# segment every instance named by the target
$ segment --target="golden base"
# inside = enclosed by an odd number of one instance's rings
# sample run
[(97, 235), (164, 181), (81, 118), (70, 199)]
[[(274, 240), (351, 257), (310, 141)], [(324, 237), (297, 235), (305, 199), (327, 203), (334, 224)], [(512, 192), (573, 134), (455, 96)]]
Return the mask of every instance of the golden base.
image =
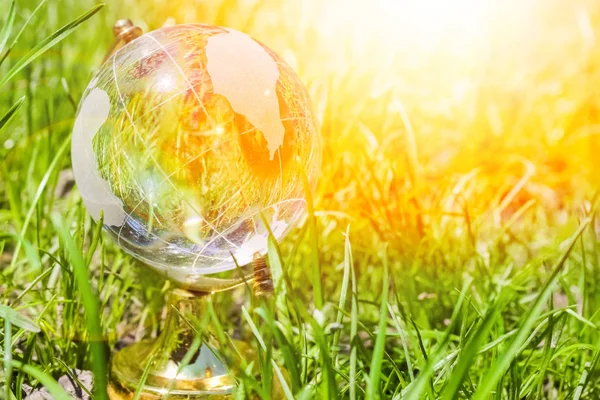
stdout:
[(177, 354), (172, 355), (170, 359), (151, 362), (150, 367), (145, 372), (146, 366), (141, 360), (148, 360), (157, 345), (156, 341), (146, 340), (123, 349), (113, 357), (111, 368), (111, 399), (132, 399), (137, 388), (141, 383), (146, 372), (146, 376), (142, 389), (142, 399), (159, 399), (168, 394), (169, 399), (191, 398), (198, 399), (221, 399), (228, 398), (231, 393), (235, 383), (220, 360), (215, 355), (215, 350), (203, 344), (192, 358), (192, 362), (185, 366), (181, 367), (181, 360), (177, 359)]
[[(161, 399), (223, 399), (230, 398), (235, 385), (224, 357), (208, 330), (197, 326), (197, 317), (206, 306), (205, 302), (208, 295), (195, 295), (188, 292), (177, 291), (171, 301), (170, 311), (163, 332), (156, 340), (144, 340), (123, 349), (114, 355), (111, 363), (109, 397), (113, 400), (134, 399), (136, 390), (140, 387), (140, 399), (148, 400)], [(252, 357), (252, 353), (243, 342), (234, 342), (237, 351)]]

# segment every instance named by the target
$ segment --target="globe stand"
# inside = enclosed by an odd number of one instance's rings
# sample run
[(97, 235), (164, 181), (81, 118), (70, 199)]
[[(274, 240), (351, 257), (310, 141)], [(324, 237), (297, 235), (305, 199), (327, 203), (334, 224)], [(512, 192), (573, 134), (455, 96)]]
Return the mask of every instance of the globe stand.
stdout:
[[(123, 349), (114, 356), (111, 364), (109, 394), (111, 399), (132, 399), (137, 389), (141, 385), (141, 399), (158, 399), (167, 396), (171, 399), (189, 398), (200, 399), (215, 399), (228, 398), (235, 385), (223, 353), (215, 339), (207, 330), (198, 327), (198, 318), (209, 307), (207, 303), (211, 294), (203, 293), (198, 294), (176, 288), (170, 299), (170, 305), (164, 329), (158, 338), (139, 342)], [(237, 351), (251, 358), (253, 356), (244, 342), (234, 341), (234, 345)]]
[[(221, 399), (230, 398), (235, 385), (230, 366), (234, 365), (227, 349), (222, 348), (210, 331), (207, 311), (212, 293), (175, 289), (169, 300), (169, 307), (164, 329), (157, 339), (144, 340), (120, 350), (112, 359), (108, 392), (111, 400), (133, 399), (137, 390), (141, 388), (140, 399), (151, 400), (164, 398), (175, 399)], [(253, 276), (253, 294), (258, 297), (267, 296), (273, 291), (273, 282), (265, 258), (256, 253), (252, 262)], [(230, 340), (236, 354), (243, 355), (245, 360), (250, 361), (256, 360), (257, 355), (244, 341)], [(272, 394), (278, 398), (283, 395), (281, 385), (272, 384)]]

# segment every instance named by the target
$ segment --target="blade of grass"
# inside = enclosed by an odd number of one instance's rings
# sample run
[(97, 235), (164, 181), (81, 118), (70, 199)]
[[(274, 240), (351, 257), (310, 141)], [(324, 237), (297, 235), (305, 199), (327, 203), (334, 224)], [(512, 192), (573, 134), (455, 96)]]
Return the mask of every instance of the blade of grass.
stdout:
[(285, 327), (285, 334), (288, 339), (292, 337), (291, 323), (289, 311), (286, 300), (287, 296), (287, 286), (284, 278), (283, 263), (279, 246), (268, 222), (263, 213), (259, 214), (268, 232), (268, 239), (267, 246), (269, 265), (271, 272), (274, 285), (276, 310), (280, 322), (283, 327)]
[(0, 119), (0, 130), (12, 120), (12, 119), (23, 104), (26, 98), (27, 97), (23, 96), (21, 98), (14, 103), (11, 107)]
[(0, 236), (0, 240), (7, 238), (10, 238), (14, 239), (16, 243), (15, 250), (23, 247), (27, 258), (34, 270), (38, 271), (41, 267), (41, 261), (38, 252), (34, 246), (28, 241), (24, 239), (21, 235), (5, 233), (1, 233)]
[(12, 348), (11, 344), (12, 340), (12, 325), (9, 319), (4, 319), (4, 362), (5, 384), (5, 399), (11, 399), (12, 395), (11, 390), (12, 368)]
[[(415, 381), (408, 385), (403, 392), (403, 398), (410, 400), (415, 400), (421, 398), (421, 394), (423, 390), (427, 389), (431, 398), (435, 398), (433, 391), (431, 378), (435, 371), (435, 366), (443, 356), (443, 351), (450, 340), (450, 337), (459, 319), (460, 312), (467, 293), (472, 284), (472, 280), (467, 280), (463, 285), (453, 311), (450, 324), (447, 329), (445, 334), (434, 350), (431, 357), (427, 358), (426, 354), (424, 353), (425, 363)], [(410, 320), (414, 327), (418, 338), (419, 344), (424, 351), (420, 333), (412, 317)]]
[(103, 3), (95, 6), (71, 22), (62, 27), (49, 36), (32, 49), (7, 72), (0, 81), (0, 87), (3, 86), (19, 72), (43, 53), (69, 35), (78, 27), (102, 8), (104, 5)]
[(62, 360), (59, 358), (54, 357), (56, 358), (53, 359), (60, 364), (66, 373), (73, 382), (90, 397), (91, 400), (95, 400), (95, 397), (90, 391), (78, 378), (73, 372), (69, 366)]
[(357, 354), (358, 348), (356, 344), (355, 344), (358, 339), (358, 318), (357, 285), (354, 267), (352, 264), (349, 265), (351, 282), (351, 304), (350, 337), (351, 345), (350, 362), (349, 385), (349, 392), (350, 400), (356, 400), (356, 392), (357, 384), (356, 380), (357, 370)]
[(460, 355), (453, 370), (449, 381), (444, 390), (442, 400), (452, 400), (458, 398), (458, 392), (469, 370), (472, 366), (473, 361), (478, 354), (483, 342), (487, 337), (490, 330), (498, 314), (496, 306), (493, 304), (486, 314), (476, 330), (471, 334), (469, 339), (462, 350)]
[(391, 304), (389, 304), (388, 307), (389, 314), (391, 315), (394, 325), (400, 336), (401, 342), (403, 349), (407, 366), (409, 377), (412, 383), (415, 379), (412, 363), (410, 356), (408, 348), (408, 340), (406, 336), (406, 332), (401, 325), (397, 315), (394, 312)]
[[(29, 224), (37, 207), (39, 201), (49, 181), (51, 176), (55, 171), (59, 163), (67, 149), (71, 139), (68, 136), (63, 142), (54, 157), (40, 183), (30, 206), (22, 227), (20, 236), (25, 237)], [(7, 269), (7, 272), (11, 273), (16, 264), (21, 246), (22, 241), (19, 241), (17, 244), (13, 253), (13, 257), (10, 265)]]
[(37, 13), (40, 8), (48, 1), (46, 0), (42, 0), (30, 15), (19, 31), (15, 36), (13, 40), (5, 53), (3, 55), (0, 51), (0, 66), (8, 56), (12, 49), (16, 44), (26, 28), (30, 22)]
[(35, 322), (28, 318), (24, 316), (12, 308), (8, 306), (4, 305), (0, 305), (0, 317), (11, 324), (23, 329), (26, 331), (37, 333), (40, 332), (40, 328)]
[[(336, 323), (341, 326), (343, 321), (343, 317), (344, 313), (342, 311), (345, 307), (349, 285), (350, 275), (350, 271), (353, 267), (352, 252), (350, 241), (349, 232), (350, 227), (348, 226), (346, 230), (344, 256), (344, 272), (342, 280), (342, 284), (338, 306), (338, 311), (336, 319)], [(339, 341), (341, 333), (341, 330), (337, 330), (334, 334), (332, 346), (332, 358), (335, 362), (335, 366), (339, 368), (338, 351)]]
[[(54, 213), (51, 217), (54, 226), (63, 242), (70, 259), (78, 288), (77, 292), (84, 307), (87, 316), (86, 320), (87, 330), (90, 338), (99, 338), (103, 337), (100, 319), (100, 313), (98, 297), (89, 279), (89, 271), (87, 267), (81, 251), (77, 246), (67, 227), (63, 218)], [(90, 342), (92, 361), (92, 367), (94, 375), (94, 386), (97, 397), (101, 400), (108, 400), (107, 391), (107, 369), (106, 371), (107, 360), (104, 343), (98, 340), (94, 340)]]
[(380, 312), (380, 318), (378, 327), (378, 331), (372, 358), (371, 363), (369, 378), (367, 382), (367, 398), (371, 399), (375, 399), (380, 397), (379, 383), (381, 379), (381, 371), (385, 347), (388, 313), (388, 297), (389, 283), (388, 268), (387, 245), (384, 250), (383, 267), (383, 282)]
[[(548, 320), (548, 326), (545, 335), (546, 335), (541, 365), (538, 366), (536, 371), (537, 375), (533, 384), (533, 393), (529, 393), (529, 395), (536, 393), (539, 398), (542, 398), (544, 394), (544, 385), (547, 379), (547, 371), (550, 365), (552, 354), (552, 347), (555, 339), (556, 327), (562, 318), (562, 314), (558, 319), (558, 321), (551, 315)], [(554, 304), (550, 304), (549, 308), (554, 308)]]
[[(25, 347), (25, 350), (21, 359), (21, 363), (22, 362), (26, 364), (30, 362), (33, 355), (33, 351), (36, 340), (36, 335), (30, 335), (27, 340)], [(15, 382), (15, 388), (22, 388), (25, 377), (25, 373), (20, 369)], [(22, 400), (23, 395), (23, 391), (17, 389), (15, 393), (17, 400)]]
[(594, 356), (592, 361), (585, 364), (577, 387), (573, 396), (573, 400), (579, 400), (581, 397), (588, 383), (590, 378), (595, 370), (597, 365), (600, 358), (600, 351), (597, 351)]
[[(263, 338), (253, 321), (245, 306), (242, 306), (242, 311), (243, 315), (250, 327), (254, 335), (262, 349), (266, 352), (267, 348)], [(288, 400), (293, 400), (294, 398), (292, 393), (283, 376), (279, 367), (276, 363), (275, 360), (271, 359), (271, 363), (281, 385), (285, 395)]]
[[(421, 388), (425, 387), (428, 392), (428, 398), (435, 398), (434, 391), (434, 386), (432, 378), (429, 374), (429, 365), (431, 365), (431, 360), (427, 352), (423, 339), (422, 335), (418, 326), (416, 322), (413, 318), (409, 318), (414, 331), (417, 341), (420, 350), (423, 358), (423, 361), (426, 365), (424, 373), (421, 373), (420, 378), (416, 381), (415, 385), (419, 390), (419, 384), (424, 384)], [(451, 330), (449, 328), (446, 338), (449, 338)], [(442, 351), (439, 345), (440, 352)], [(443, 340), (447, 341), (448, 339)]]
[(312, 280), (314, 293), (315, 305), (316, 309), (322, 309), (324, 304), (324, 300), (322, 288), (322, 276), (319, 255), (319, 245), (318, 240), (316, 219), (314, 211), (314, 204), (310, 186), (307, 175), (303, 173), (304, 185), (304, 190), (307, 203), (308, 223), (309, 228), (308, 231), (311, 247)]
[(282, 331), (286, 328), (282, 328), (280, 324), (276, 323), (275, 318), (269, 308), (261, 307), (254, 310), (266, 323), (278, 343), (278, 347), (281, 353), (290, 379), (292, 384), (292, 388), (297, 390), (301, 387), (300, 376), (297, 366), (299, 363), (296, 357), (297, 353), (292, 345), (287, 339), (284, 333)]
[(565, 313), (571, 316), (577, 320), (590, 327), (596, 330), (600, 330), (600, 328), (595, 324), (589, 320), (583, 317), (573, 310), (569, 308), (570, 309), (566, 309)]
[(16, 13), (15, 10), (15, 0), (11, 1), (11, 5), (2, 29), (0, 33), (0, 56), (4, 51), (4, 49), (9, 37), (12, 32), (12, 30), (14, 23)]
[(520, 327), (513, 340), (503, 352), (500, 357), (495, 361), (481, 380), (481, 384), (478, 388), (474, 395), (473, 400), (482, 400), (487, 399), (490, 393), (495, 387), (501, 377), (505, 374), (521, 346), (527, 338), (531, 329), (533, 326), (537, 317), (542, 311), (545, 304), (552, 292), (553, 287), (556, 283), (575, 244), (584, 230), (593, 219), (593, 215), (584, 220), (571, 239), (568, 246), (563, 252), (561, 256), (554, 266), (551, 275), (542, 288), (534, 303), (524, 317)]
[(90, 265), (98, 244), (100, 240), (102, 234), (103, 224), (97, 223), (94, 228), (92, 239), (85, 258), (85, 264), (88, 269)]

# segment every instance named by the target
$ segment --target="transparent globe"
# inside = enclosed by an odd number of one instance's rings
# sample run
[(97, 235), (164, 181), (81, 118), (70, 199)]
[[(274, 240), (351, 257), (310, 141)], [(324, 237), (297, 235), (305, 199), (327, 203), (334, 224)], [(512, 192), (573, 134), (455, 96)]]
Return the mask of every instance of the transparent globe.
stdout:
[(124, 250), (183, 285), (194, 286), (198, 275), (217, 274), (251, 263), (255, 254), (265, 254), (267, 247), (267, 223), (276, 239), (281, 239), (301, 218), (305, 210), (303, 174), (312, 185), (319, 170), (320, 149), (316, 122), (306, 89), (292, 69), (272, 51), (247, 35), (231, 29), (204, 25), (180, 25), (161, 29), (143, 35), (120, 49), (104, 63), (85, 91), (74, 126), (72, 144), (72, 161), (77, 186), (87, 209), (96, 221), (102, 214), (105, 228)]

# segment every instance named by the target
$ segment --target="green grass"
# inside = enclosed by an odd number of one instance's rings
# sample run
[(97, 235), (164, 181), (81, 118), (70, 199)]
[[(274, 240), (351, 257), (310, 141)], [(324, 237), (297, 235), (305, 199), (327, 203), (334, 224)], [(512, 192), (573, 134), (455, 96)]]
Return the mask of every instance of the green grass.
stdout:
[[(110, 43), (112, 22), (127, 15), (148, 30), (162, 26), (168, 14), (177, 22), (207, 22), (245, 30), (286, 57), (306, 82), (322, 123), (323, 167), (306, 222), (279, 245), (270, 240), (269, 253), (276, 289), (273, 299), (253, 300), (248, 288), (216, 295), (202, 320), (212, 323), (222, 344), (231, 337), (247, 340), (259, 355), (254, 367), (239, 359), (237, 398), (270, 397), (271, 385), (281, 385), (285, 397), (301, 398), (586, 399), (600, 398), (600, 222), (594, 211), (600, 179), (600, 91), (600, 5), (593, 1), (554, 2), (534, 1), (526, 10), (515, 0), (500, 2), (488, 35), (465, 46), (438, 46), (431, 52), (411, 38), (382, 36), (367, 14), (360, 23), (343, 24), (337, 16), (349, 11), (340, 6), (332, 16), (317, 2), (248, 2), (224, 0), (201, 2), (110, 2), (100, 10), (94, 1), (49, 0), (39, 6), (36, 2), (0, 0), (0, 283), (0, 309), (3, 367), (0, 384), (10, 398), (24, 398), (23, 386), (48, 389), (56, 399), (66, 396), (57, 379), (78, 369), (92, 370), (96, 377), (95, 398), (105, 398), (106, 358), (119, 339), (131, 332), (151, 336), (160, 331), (168, 284), (118, 248), (87, 215), (76, 189), (68, 188), (70, 135), (77, 102)], [(333, 25), (337, 34), (329, 37), (318, 28)]]

